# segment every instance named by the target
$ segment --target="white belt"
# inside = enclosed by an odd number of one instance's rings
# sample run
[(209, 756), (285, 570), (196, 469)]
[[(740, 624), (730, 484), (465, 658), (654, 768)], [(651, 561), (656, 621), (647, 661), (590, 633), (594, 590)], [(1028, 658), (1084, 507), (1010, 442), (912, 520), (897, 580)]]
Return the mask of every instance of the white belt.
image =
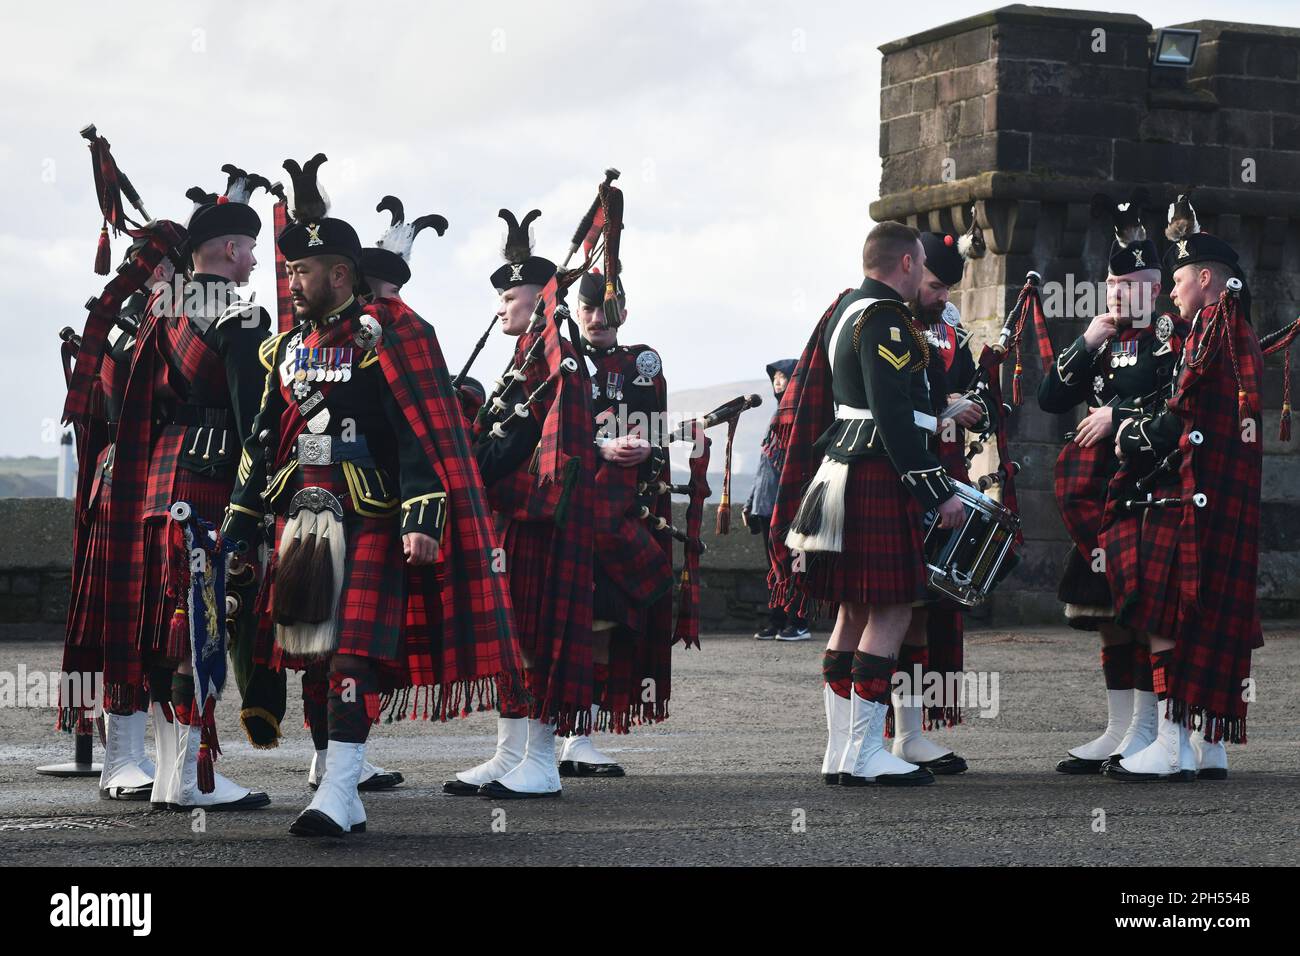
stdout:
[[(839, 420), (874, 420), (873, 413), (868, 409), (863, 409), (845, 405), (838, 405), (835, 411), (835, 418)], [(937, 417), (914, 410), (913, 416), (916, 426), (932, 433), (937, 433)]]

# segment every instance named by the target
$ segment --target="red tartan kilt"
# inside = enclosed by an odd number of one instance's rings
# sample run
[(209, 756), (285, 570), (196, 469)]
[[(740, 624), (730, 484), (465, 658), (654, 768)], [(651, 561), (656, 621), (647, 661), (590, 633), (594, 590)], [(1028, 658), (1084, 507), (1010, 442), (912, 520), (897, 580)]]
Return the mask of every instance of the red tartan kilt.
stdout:
[(554, 525), (548, 522), (510, 521), (505, 530), (503, 545), (505, 551), (511, 595), (520, 647), (527, 661), (534, 667), (544, 659), (549, 661), (551, 632), (559, 623), (542, 621), (542, 609), (546, 599), (548, 566)]
[(924, 554), (923, 513), (918, 503), (907, 491), (889, 459), (871, 458), (850, 463), (846, 487), (843, 544), (841, 553), (813, 553), (808, 556), (807, 591), (814, 598), (825, 602), (881, 605), (886, 604), (909, 604), (926, 598)]
[[(370, 659), (379, 670), (381, 690), (408, 686), (408, 657), (429, 661), (432, 652), (425, 639), (422, 647), (404, 647), (404, 627), (406, 615), (406, 574), (398, 516), (371, 518), (345, 512), (344, 526), (346, 553), (339, 603), (339, 634), (336, 652)], [(305, 670), (315, 659), (287, 654), (276, 644), (266, 653), (265, 637), (273, 637), (273, 625), (259, 629), (259, 647), (255, 657), (278, 669)], [(283, 533), (285, 519), (277, 520), (277, 542)], [(270, 606), (274, 606), (274, 580), (269, 594)]]
[[(190, 652), (188, 634), (183, 632), (173, 639), (170, 626), (172, 615), (184, 595), (168, 597), (166, 592), (171, 585), (172, 556), (170, 552), (171, 520), (165, 517), (146, 519), (145, 544), (145, 586), (142, 593), (142, 640), (147, 659), (160, 655), (170, 662), (188, 659)], [(219, 527), (232, 490), (232, 478), (204, 476), (183, 468), (177, 468), (174, 476), (172, 501), (187, 501), (198, 516)]]

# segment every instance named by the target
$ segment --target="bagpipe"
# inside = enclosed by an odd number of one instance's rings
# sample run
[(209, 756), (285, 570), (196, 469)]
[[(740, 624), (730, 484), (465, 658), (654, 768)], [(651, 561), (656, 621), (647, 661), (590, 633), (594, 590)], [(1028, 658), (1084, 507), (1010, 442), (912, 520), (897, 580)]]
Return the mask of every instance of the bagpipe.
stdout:
[[(529, 379), (533, 366), (542, 359), (547, 363), (545, 381), (550, 382), (577, 369), (566, 369), (559, 357), (560, 320), (569, 326), (569, 338), (576, 349), (579, 345), (579, 337), (567, 309), (560, 302), (561, 295), (590, 268), (603, 253), (609, 280), (616, 284), (618, 270), (617, 255), (622, 227), (623, 200), (621, 190), (612, 184), (621, 173), (611, 167), (598, 187), (596, 197), (575, 231), (569, 252), (555, 274), (541, 290), (528, 333), (540, 332), (517, 364), (512, 358), (503, 375), (496, 379), (475, 420), (476, 429), (489, 428), (496, 437), (502, 437), (505, 430), (493, 428), (494, 424), (507, 424), (523, 407), (526, 414), (539, 394), (536, 389), (521, 402), (511, 401), (512, 393)], [(482, 335), (454, 383), (459, 388), (497, 323), (495, 319)], [(516, 223), (512, 214), (503, 209), (498, 213), (514, 231), (523, 230), (541, 214), (535, 210), (529, 213), (521, 224)], [(581, 266), (569, 270), (568, 265), (580, 247), (585, 251)], [(503, 421), (492, 421), (508, 412)], [(607, 303), (611, 296), (607, 288)]]
[[(96, 273), (108, 275), (111, 252), (107, 229), (127, 234), (135, 241), (129, 253), (98, 297), (91, 298), (86, 304), (88, 313), (84, 328), (74, 348), (72, 339), (63, 337), (62, 353), (69, 388), (61, 419), (66, 423), (81, 422), (90, 410), (94, 380), (97, 376), (110, 329), (114, 324), (121, 325), (121, 308), (130, 295), (144, 287), (154, 270), (165, 257), (179, 258), (187, 242), (185, 228), (169, 220), (150, 220), (137, 192), (112, 157), (110, 145), (91, 124), (80, 132), (89, 141), (97, 197), (103, 219), (99, 248), (96, 257)], [(126, 215), (123, 194), (146, 221), (143, 226)], [(136, 332), (135, 327), (124, 327), (124, 331)]]

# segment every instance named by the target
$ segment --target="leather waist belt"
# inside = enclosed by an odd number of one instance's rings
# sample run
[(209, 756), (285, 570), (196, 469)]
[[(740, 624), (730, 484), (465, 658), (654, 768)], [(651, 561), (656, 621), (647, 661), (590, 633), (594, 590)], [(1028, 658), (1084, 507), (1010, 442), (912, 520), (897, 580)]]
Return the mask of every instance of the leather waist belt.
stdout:
[[(875, 420), (872, 411), (868, 409), (863, 409), (845, 405), (841, 405), (836, 407), (835, 416), (836, 420)], [(926, 431), (936, 434), (938, 427), (937, 418), (914, 409), (913, 413), (914, 425)]]
[(304, 434), (297, 437), (297, 460), (301, 465), (322, 466), (371, 457), (367, 442), (364, 436), (357, 436), (353, 441), (343, 441), (340, 436)]
[(169, 423), (186, 426), (217, 427), (223, 428), (227, 426), (229, 419), (229, 409), (222, 407), (213, 407), (185, 404), (178, 404), (172, 410)]

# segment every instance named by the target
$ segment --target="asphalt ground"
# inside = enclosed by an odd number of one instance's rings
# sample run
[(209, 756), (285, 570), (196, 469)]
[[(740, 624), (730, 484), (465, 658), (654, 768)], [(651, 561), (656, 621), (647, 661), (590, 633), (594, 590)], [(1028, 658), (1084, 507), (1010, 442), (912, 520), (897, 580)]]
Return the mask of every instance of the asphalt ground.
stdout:
[[(675, 649), (671, 719), (625, 736), (596, 735), (596, 745), (619, 758), (629, 773), (624, 779), (566, 781), (561, 799), (499, 802), (442, 795), (443, 779), (488, 757), (496, 736), (490, 713), (442, 724), (407, 722), (375, 727), (368, 756), (406, 776), (403, 787), (365, 797), (369, 832), (342, 840), (304, 840), (288, 835), (289, 824), (310, 800), (305, 778), (312, 751), (291, 678), (287, 739), (273, 751), (254, 751), (241, 736), (232, 699), (221, 702), (222, 773), (272, 795), (270, 807), (246, 813), (208, 813), (201, 819), (98, 798), (96, 780), (37, 776), (36, 765), (71, 759), (72, 739), (53, 730), (53, 710), (0, 705), (0, 864), (57, 866), (363, 864), (870, 865), (1296, 865), (1300, 860), (1300, 753), (1295, 715), (1300, 704), (1300, 631), (1273, 630), (1254, 660), (1258, 695), (1249, 712), (1249, 746), (1229, 747), (1229, 781), (1138, 785), (1058, 774), (1052, 768), (1066, 750), (1099, 734), (1106, 713), (1096, 637), (1061, 628), (982, 631), (967, 634), (967, 668), (997, 681), (997, 716), (968, 712), (964, 725), (932, 736), (968, 759), (969, 772), (916, 789), (826, 787), (818, 774), (825, 737), (819, 674), (824, 635), (802, 643), (755, 642), (746, 634), (705, 634), (702, 650)], [(0, 642), (0, 675), (59, 670), (60, 648), (50, 643)]]

